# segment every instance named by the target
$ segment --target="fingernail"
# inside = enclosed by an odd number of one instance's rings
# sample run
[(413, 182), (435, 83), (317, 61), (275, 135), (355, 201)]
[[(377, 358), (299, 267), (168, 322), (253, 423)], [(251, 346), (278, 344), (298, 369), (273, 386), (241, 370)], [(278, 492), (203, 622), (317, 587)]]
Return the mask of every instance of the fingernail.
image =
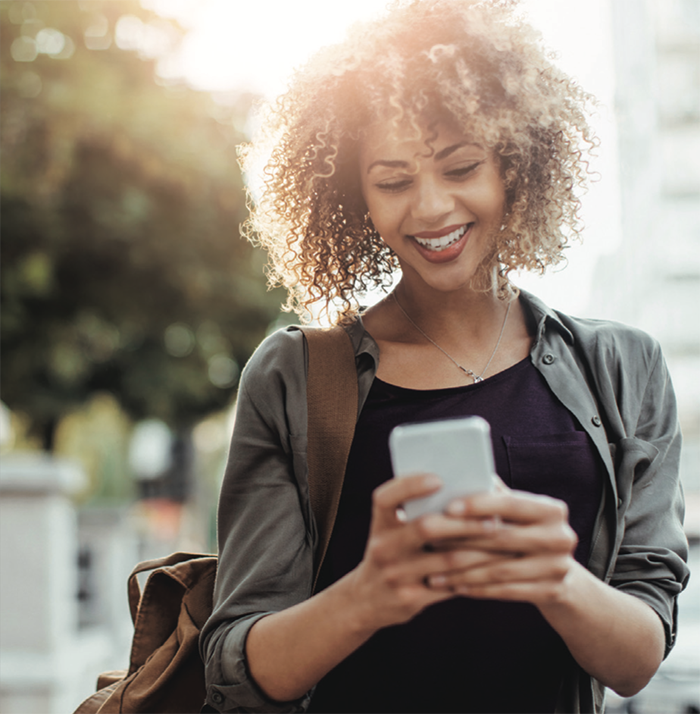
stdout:
[(466, 504), (461, 500), (456, 500), (451, 502), (448, 506), (446, 510), (447, 514), (453, 516), (463, 516), (466, 512)]
[(447, 577), (443, 575), (431, 575), (429, 578), (429, 583), (431, 587), (439, 588), (444, 587), (447, 583)]
[(442, 481), (437, 475), (433, 474), (429, 474), (424, 477), (423, 483), (426, 488), (438, 488), (442, 486)]
[(468, 595), (470, 592), (470, 587), (466, 585), (461, 585), (457, 587), (456, 586), (455, 592), (460, 595)]

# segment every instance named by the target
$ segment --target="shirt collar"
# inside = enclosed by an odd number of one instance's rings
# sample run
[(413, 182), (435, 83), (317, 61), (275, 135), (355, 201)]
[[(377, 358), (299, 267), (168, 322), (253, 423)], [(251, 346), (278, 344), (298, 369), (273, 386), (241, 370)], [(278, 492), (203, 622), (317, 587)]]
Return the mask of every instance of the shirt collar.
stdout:
[(375, 341), (365, 328), (360, 315), (358, 313), (353, 320), (344, 326), (350, 337), (356, 357), (364, 353), (369, 354), (377, 365), (379, 361), (379, 348)]
[(535, 344), (539, 344), (543, 338), (546, 330), (549, 325), (555, 327), (571, 345), (574, 341), (574, 337), (572, 333), (564, 323), (559, 314), (548, 306), (541, 300), (532, 294), (524, 290), (519, 290), (520, 298), (525, 308), (532, 317), (536, 326)]

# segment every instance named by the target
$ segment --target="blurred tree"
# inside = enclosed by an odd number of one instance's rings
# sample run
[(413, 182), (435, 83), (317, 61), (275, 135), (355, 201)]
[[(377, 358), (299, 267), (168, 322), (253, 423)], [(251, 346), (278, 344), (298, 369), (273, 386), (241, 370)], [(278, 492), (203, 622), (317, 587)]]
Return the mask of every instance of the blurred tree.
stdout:
[(12, 2), (0, 1), (0, 85), (2, 256), (2, 398), (12, 409), (27, 413), (49, 449), (57, 418), (98, 390), (111, 392), (133, 418), (158, 417), (179, 430), (229, 402), (237, 381), (238, 365), (244, 363), (278, 312), (279, 297), (265, 291), (261, 256), (237, 236), (245, 212), (243, 185), (235, 154), (251, 99), (243, 95), (223, 107), (208, 95), (161, 81), (154, 71), (157, 56), (180, 42), (182, 28), (147, 11), (135, 0)]

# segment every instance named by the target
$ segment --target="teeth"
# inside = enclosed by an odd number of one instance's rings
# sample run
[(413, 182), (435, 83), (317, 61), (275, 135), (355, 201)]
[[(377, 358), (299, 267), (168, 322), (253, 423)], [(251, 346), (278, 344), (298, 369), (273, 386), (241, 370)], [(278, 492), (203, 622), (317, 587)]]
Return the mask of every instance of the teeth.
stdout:
[(471, 224), (467, 224), (444, 236), (437, 238), (426, 239), (413, 236), (416, 241), (422, 246), (430, 250), (438, 252), (444, 250), (454, 244), (464, 235)]

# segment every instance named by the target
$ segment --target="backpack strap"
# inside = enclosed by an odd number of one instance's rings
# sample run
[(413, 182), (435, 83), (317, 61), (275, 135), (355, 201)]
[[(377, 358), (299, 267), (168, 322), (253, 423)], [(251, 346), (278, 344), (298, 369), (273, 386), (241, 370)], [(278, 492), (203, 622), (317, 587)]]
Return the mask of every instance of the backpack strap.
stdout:
[(302, 327), (308, 346), (307, 394), (308, 414), (307, 430), (308, 436), (307, 452), (311, 506), (317, 525), (319, 537), (315, 569), (314, 591), (328, 546), (335, 521), (341, 494), (347, 460), (355, 431), (358, 403), (358, 384), (354, 350), (349, 334), (344, 328), (338, 326), (328, 329)]
[[(341, 494), (347, 460), (352, 442), (357, 417), (358, 391), (354, 349), (349, 334), (341, 327), (324, 329), (301, 326), (308, 348), (307, 399), (308, 409), (308, 444), (307, 448), (310, 500), (319, 535), (315, 567), (314, 590), (328, 546), (336, 517)], [(177, 552), (163, 557), (141, 562), (133, 570), (128, 581), (129, 602), (132, 621), (136, 621), (141, 595), (138, 574), (193, 560), (213, 557), (205, 554)]]

